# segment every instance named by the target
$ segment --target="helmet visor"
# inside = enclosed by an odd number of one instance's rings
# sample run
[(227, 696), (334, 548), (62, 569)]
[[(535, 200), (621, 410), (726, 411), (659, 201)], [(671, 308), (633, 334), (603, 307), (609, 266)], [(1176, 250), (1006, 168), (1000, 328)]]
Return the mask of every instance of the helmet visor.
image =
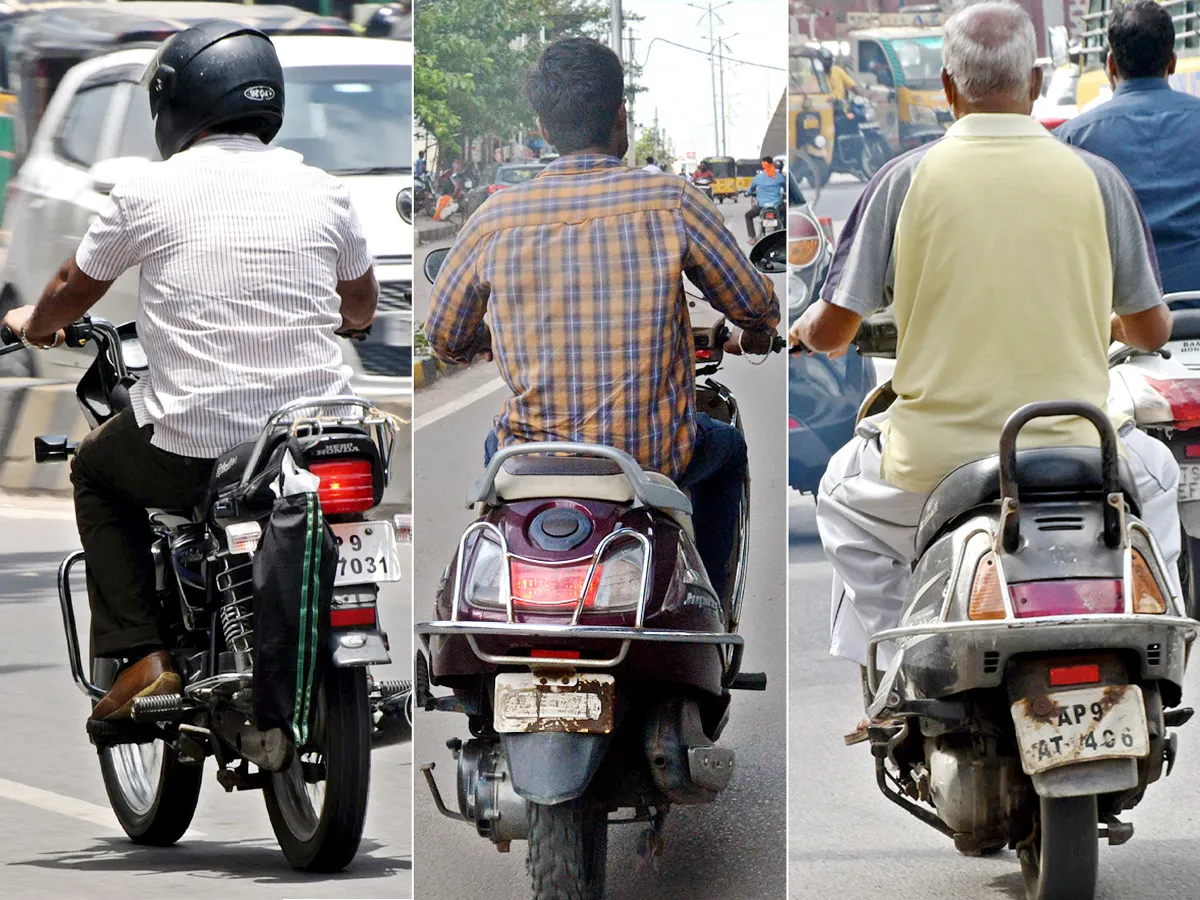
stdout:
[(163, 67), (162, 60), (174, 36), (162, 43), (154, 56), (145, 69), (140, 80), (140, 84), (149, 94), (151, 116), (156, 117), (164, 99), (169, 95), (174, 72), (170, 67)]

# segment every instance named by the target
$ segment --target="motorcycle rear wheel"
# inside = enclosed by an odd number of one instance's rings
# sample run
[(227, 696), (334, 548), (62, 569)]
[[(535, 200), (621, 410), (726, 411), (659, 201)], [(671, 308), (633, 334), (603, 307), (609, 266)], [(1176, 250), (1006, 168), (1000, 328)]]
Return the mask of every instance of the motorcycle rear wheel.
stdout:
[(552, 806), (531, 803), (528, 868), (532, 883), (533, 900), (603, 900), (605, 885), (607, 848), (607, 811), (601, 806), (583, 798)]
[(173, 846), (190, 827), (197, 805), (203, 777), (203, 765), (181, 763), (175, 752), (163, 741), (157, 740), (146, 744), (119, 744), (107, 747), (100, 753), (101, 772), (112, 809), (129, 838), (136, 843), (154, 846)]
[(1066, 798), (1041, 798), (1036, 837), (1031, 846), (1021, 852), (1021, 863), (1025, 881), (1027, 900), (1094, 900), (1097, 882), (1099, 850), (1097, 800), (1094, 795)]
[(365, 822), (370, 775), (371, 719), (366, 668), (341, 669), (329, 667), (319, 682), (309, 746), (297, 752), (291, 766), (283, 772), (272, 774), (263, 791), (272, 828), (288, 862), (296, 869), (312, 872), (337, 872), (347, 867), (357, 853)]

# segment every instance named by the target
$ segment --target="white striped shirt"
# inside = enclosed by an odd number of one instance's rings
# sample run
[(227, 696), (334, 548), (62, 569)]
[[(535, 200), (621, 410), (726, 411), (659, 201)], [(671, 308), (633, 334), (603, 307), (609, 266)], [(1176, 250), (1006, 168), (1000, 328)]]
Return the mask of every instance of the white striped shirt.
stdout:
[(301, 155), (242, 136), (212, 136), (113, 188), (109, 203), (87, 232), (76, 254), (77, 267), (94, 279), (111, 282), (129, 267), (141, 264), (137, 327), (150, 369), (130, 392), (138, 426), (154, 425), (153, 446), (186, 457), (214, 458), (239, 443), (255, 438), (271, 412), (301, 396), (324, 397), (350, 395), (350, 368), (344, 365), (335, 334), (341, 323), (338, 281), (362, 277), (373, 262), (344, 184), (321, 170), (303, 164)]

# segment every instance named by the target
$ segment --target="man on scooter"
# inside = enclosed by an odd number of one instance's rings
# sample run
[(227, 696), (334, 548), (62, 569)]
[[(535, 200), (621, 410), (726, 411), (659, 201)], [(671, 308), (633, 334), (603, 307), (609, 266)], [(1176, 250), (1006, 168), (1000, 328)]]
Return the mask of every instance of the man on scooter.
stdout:
[(374, 319), (378, 290), (367, 245), (344, 184), (285, 149), (268, 146), (284, 120), (284, 79), (274, 47), (263, 33), (233, 22), (211, 21), (179, 33), (165, 43), (144, 74), (157, 145), (165, 161), (149, 164), (144, 173), (116, 186), (76, 252), (46, 286), (37, 305), (12, 309), (3, 320), (26, 345), (45, 349), (63, 343), (64, 329), (94, 306), (123, 271), (141, 266), (138, 333), (150, 371), (129, 390), (131, 405), (80, 441), (71, 469), (80, 542), (86, 554), (94, 655), (132, 661), (92, 711), (94, 720), (128, 718), (134, 698), (179, 692), (182, 683), (163, 644), (147, 508), (190, 509), (203, 501), (214, 459), (232, 447), (255, 438), (273, 411), (297, 397), (333, 397), (352, 393), (335, 331), (366, 328)]
[[(1172, 327), (1153, 260), (1153, 247), (1135, 198), (1114, 166), (1055, 141), (1029, 114), (1041, 88), (1034, 31), (1028, 15), (1014, 4), (985, 2), (956, 13), (944, 26), (942, 83), (957, 121), (944, 137), (891, 161), (872, 179), (847, 220), (821, 299), (800, 317), (788, 337), (814, 351), (845, 354), (865, 316), (888, 304), (894, 313), (900, 341), (892, 387), (898, 398), (887, 413), (861, 421), (851, 442), (834, 455), (818, 490), (817, 525), (834, 573), (831, 653), (866, 665), (869, 637), (897, 625), (906, 593), (919, 517), (928, 494), (953, 468), (996, 454), (1003, 425), (1012, 412), (1031, 401), (1073, 399), (1106, 408), (1109, 385), (1107, 349), (1114, 326), (1135, 346), (1149, 350), (1165, 343)], [(1170, 573), (1175, 571), (1181, 546), (1175, 495), (1180, 471), (1169, 449), (1125, 422), (1119, 431), (1140, 498), (1142, 517), (1156, 536)], [(1084, 420), (1035, 420), (1022, 431), (1023, 446), (1097, 446), (1097, 431)]]
[(676, 176), (630, 169), (621, 162), (628, 149), (623, 69), (611, 49), (591, 39), (567, 38), (547, 47), (528, 79), (526, 89), (543, 137), (563, 154), (534, 179), (493, 196), (467, 224), (443, 264), (432, 293), (425, 332), (437, 356), (450, 363), (469, 363), (477, 354), (496, 359), (513, 394), (504, 403), (486, 443), (486, 459), (500, 446), (518, 442), (577, 441), (613, 446), (630, 454), (645, 467), (664, 473), (692, 492), (698, 547), (714, 587), (721, 593), (735, 536), (741, 486), (747, 468), (746, 445), (738, 431), (695, 410), (693, 346), (682, 279), (685, 274), (736, 327), (726, 352), (768, 353), (781, 315), (772, 284), (754, 269), (703, 193)]
[(746, 194), (754, 199), (745, 216), (749, 241), (753, 243), (757, 240), (756, 223), (758, 217), (764, 208), (774, 206), (782, 221), (785, 217), (783, 202), (786, 179), (782, 172), (777, 172), (772, 157), (764, 156), (761, 160), (761, 171), (755, 175)]
[[(1168, 79), (1175, 71), (1175, 28), (1171, 12), (1153, 0), (1133, 0), (1115, 7), (1108, 28), (1107, 74), (1115, 87), (1112, 99), (1064, 123), (1054, 133), (1063, 140), (1108, 160), (1120, 170), (1136, 194), (1150, 227), (1166, 294), (1200, 289), (1200, 98), (1172, 89)], [(1198, 306), (1200, 302), (1183, 300), (1179, 307)]]

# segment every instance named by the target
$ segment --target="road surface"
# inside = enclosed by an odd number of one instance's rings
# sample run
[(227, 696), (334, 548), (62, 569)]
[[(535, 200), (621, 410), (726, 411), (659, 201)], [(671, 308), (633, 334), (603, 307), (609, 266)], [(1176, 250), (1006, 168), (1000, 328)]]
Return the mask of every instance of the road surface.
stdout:
[[(714, 805), (674, 809), (667, 821), (665, 854), (657, 872), (639, 868), (636, 848), (639, 826), (613, 829), (610, 840), (608, 900), (686, 900), (735, 900), (785, 897), (784, 658), (784, 566), (785, 360), (780, 354), (758, 367), (732, 357), (717, 377), (736, 393), (745, 415), (753, 481), (752, 567), (742, 630), (747, 642), (745, 671), (766, 671), (769, 681), (768, 692), (735, 695), (730, 724), (721, 742), (737, 752), (738, 770), (730, 787)], [(418, 477), (415, 486), (415, 607), (418, 621), (429, 617), (436, 586), (471, 515), (464, 507), (465, 493), (482, 468), (482, 443), (504, 394), (493, 364), (480, 364), (416, 394), (414, 430)], [(498, 853), (468, 825), (440, 817), (423, 785), (418, 782), (415, 808), (417, 896), (424, 900), (460, 900), (485, 896), (490, 900), (521, 900), (530, 894), (525, 867), (526, 845), (518, 842), (506, 856)], [(450, 714), (417, 712), (416, 765), (434, 760), (442, 795), (455, 807), (454, 763), (444, 744), (451, 737), (469, 738), (464, 718)], [(720, 207), (742, 245), (746, 246), (742, 203)], [(417, 320), (423, 320), (429, 293), (418, 286), (414, 303)], [(700, 325), (706, 320), (698, 309), (692, 317)]]

